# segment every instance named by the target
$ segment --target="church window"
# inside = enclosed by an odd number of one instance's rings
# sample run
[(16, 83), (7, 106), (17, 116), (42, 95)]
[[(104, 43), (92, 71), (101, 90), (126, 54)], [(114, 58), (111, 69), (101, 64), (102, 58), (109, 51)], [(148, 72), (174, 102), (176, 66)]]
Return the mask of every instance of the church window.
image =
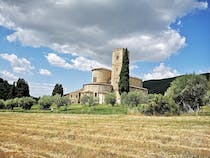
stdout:
[(97, 78), (95, 77), (93, 77), (93, 82), (97, 82)]
[(97, 97), (97, 93), (95, 93), (95, 97)]
[(116, 57), (116, 60), (120, 59), (119, 58), (118, 54)]

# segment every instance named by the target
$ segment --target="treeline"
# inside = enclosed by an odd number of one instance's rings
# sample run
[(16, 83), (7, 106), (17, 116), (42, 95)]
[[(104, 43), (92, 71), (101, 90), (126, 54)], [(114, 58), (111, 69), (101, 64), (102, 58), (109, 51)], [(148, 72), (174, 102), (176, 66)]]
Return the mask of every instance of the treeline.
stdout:
[(30, 96), (29, 91), (29, 86), (27, 82), (23, 79), (19, 78), (16, 83), (15, 81), (12, 85), (7, 82), (7, 81), (2, 79), (1, 77), (0, 79), (0, 99), (6, 100), (8, 99), (12, 99), (17, 97), (19, 98), (24, 97), (28, 97)]
[[(170, 86), (170, 84), (178, 77), (174, 77), (172, 78), (167, 78), (163, 79), (153, 80), (144, 81), (143, 83), (143, 87), (148, 89), (149, 94), (164, 94)], [(209, 79), (210, 81), (210, 73), (203, 73), (205, 74), (200, 74), (206, 77), (208, 81)]]
[(15, 108), (21, 108), (25, 110), (30, 110), (33, 105), (37, 105), (38, 106), (40, 110), (48, 110), (51, 108), (49, 107), (54, 107), (59, 108), (63, 106), (63, 107), (67, 108), (67, 105), (70, 105), (71, 103), (68, 97), (62, 97), (61, 95), (57, 94), (53, 96), (43, 96), (36, 100), (31, 97), (26, 97), (16, 98), (4, 100), (0, 99), (0, 109), (4, 109), (13, 110)]
[[(137, 92), (133, 92), (125, 93), (121, 94), (121, 104), (130, 107), (130, 109), (135, 110), (142, 113), (150, 115), (172, 115), (176, 114), (194, 112), (198, 111), (202, 106), (210, 104), (210, 81), (208, 81), (204, 75), (197, 75), (193, 74), (191, 75), (185, 75), (177, 78), (171, 83), (169, 87), (164, 94), (152, 94), (146, 95), (143, 93)], [(105, 100), (107, 104), (115, 105), (116, 101), (116, 97), (115, 97), (114, 93), (111, 93), (106, 96)]]

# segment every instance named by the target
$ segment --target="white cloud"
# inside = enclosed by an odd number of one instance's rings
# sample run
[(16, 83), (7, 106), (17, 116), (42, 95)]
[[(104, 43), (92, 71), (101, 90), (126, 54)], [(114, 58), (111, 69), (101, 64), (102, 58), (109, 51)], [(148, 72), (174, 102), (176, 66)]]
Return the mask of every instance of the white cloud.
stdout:
[(53, 89), (55, 85), (56, 84), (48, 83), (39, 83), (29, 82), (30, 91), (30, 95), (35, 96), (33, 97), (37, 97), (45, 95), (51, 95)]
[(71, 60), (71, 62), (66, 61), (65, 59), (61, 57), (54, 53), (50, 53), (46, 56), (45, 56), (49, 63), (54, 66), (68, 69), (76, 69), (84, 71), (89, 71), (94, 68), (99, 67), (108, 67), (105, 65), (103, 65), (99, 63), (96, 61), (90, 60), (83, 57), (76, 57), (76, 58)]
[(180, 75), (177, 71), (178, 70), (174, 69), (173, 70), (169, 67), (167, 65), (166, 67), (164, 63), (160, 63), (160, 65), (154, 68), (151, 73), (148, 73), (144, 75), (144, 80), (159, 79), (174, 77)]
[[(107, 65), (111, 65), (111, 51), (116, 47), (127, 47), (131, 52), (131, 59), (138, 61), (162, 61), (169, 57), (184, 47), (186, 43), (185, 37), (181, 36), (177, 31), (170, 28), (172, 23), (195, 10), (207, 9), (208, 5), (207, 1), (202, 2), (194, 0), (186, 0), (182, 1), (178, 0), (171, 1), (165, 0), (158, 0), (153, 2), (142, 0), (135, 1), (123, 0), (100, 0), (102, 1), (92, 0), (87, 1), (81, 0), (69, 0), (54, 1), (50, 0), (34, 1), (23, 0), (20, 2), (14, 0), (0, 1), (0, 25), (14, 30), (15, 32), (7, 36), (7, 40), (11, 42), (18, 40), (23, 44), (35, 47), (45, 46), (61, 53), (69, 53), (77, 58), (72, 61), (84, 60), (89, 62), (94, 61)], [(67, 62), (65, 66), (69, 67)]]
[(31, 65), (30, 61), (25, 58), (19, 58), (14, 54), (8, 54), (4, 53), (6, 54), (0, 54), (0, 57), (5, 60), (9, 61), (12, 68), (14, 72), (19, 73), (29, 73), (35, 68)]
[(39, 72), (41, 75), (47, 75), (48, 76), (52, 74), (49, 70), (45, 69), (40, 69)]
[(179, 33), (176, 31), (170, 29), (167, 31), (161, 32), (157, 34), (134, 35), (133, 35), (127, 38), (118, 39), (114, 39), (109, 43), (112, 45), (117, 45), (118, 47), (122, 46), (127, 48), (131, 47), (131, 58), (135, 61), (140, 61), (138, 60), (145, 61), (161, 61), (171, 56), (172, 54), (177, 52), (177, 51), (185, 46), (185, 37), (181, 37)]
[(8, 80), (9, 83), (11, 83), (17, 80), (18, 78), (18, 77), (11, 73), (5, 70), (4, 70), (0, 72), (3, 79)]

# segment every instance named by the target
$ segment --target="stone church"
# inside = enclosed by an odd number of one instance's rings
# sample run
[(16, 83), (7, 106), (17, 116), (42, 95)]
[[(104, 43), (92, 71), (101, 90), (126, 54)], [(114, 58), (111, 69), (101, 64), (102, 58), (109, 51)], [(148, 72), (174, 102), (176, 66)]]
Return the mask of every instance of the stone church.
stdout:
[[(82, 89), (78, 90), (79, 91), (70, 92), (68, 95), (73, 103), (80, 103), (80, 100), (84, 94), (93, 96), (94, 97), (99, 99), (100, 104), (104, 103), (106, 93), (114, 92), (116, 94), (117, 102), (118, 103), (120, 103), (120, 95), (118, 89), (118, 83), (120, 78), (120, 74), (123, 60), (123, 54), (125, 50), (124, 48), (117, 48), (113, 50), (112, 59), (112, 70), (111, 70), (104, 68), (94, 68), (92, 71), (92, 82), (87, 84), (84, 84)], [(142, 79), (134, 77), (130, 77), (129, 80), (130, 87), (130, 91), (137, 91), (142, 92), (147, 94), (148, 90), (144, 88), (143, 87)]]

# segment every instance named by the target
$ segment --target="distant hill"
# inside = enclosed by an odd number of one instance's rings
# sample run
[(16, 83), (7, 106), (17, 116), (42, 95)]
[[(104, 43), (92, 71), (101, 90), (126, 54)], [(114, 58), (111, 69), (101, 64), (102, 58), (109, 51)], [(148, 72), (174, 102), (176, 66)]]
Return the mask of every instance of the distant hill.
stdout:
[[(149, 94), (155, 94), (153, 93), (159, 94), (157, 93), (164, 94), (168, 87), (170, 87), (171, 82), (177, 78), (178, 77), (180, 76), (177, 76), (177, 77), (162, 79), (156, 80), (152, 80), (144, 81), (143, 83), (143, 87), (148, 89)], [(206, 76), (207, 79), (210, 80), (210, 73), (203, 73), (205, 74), (200, 74)]]

